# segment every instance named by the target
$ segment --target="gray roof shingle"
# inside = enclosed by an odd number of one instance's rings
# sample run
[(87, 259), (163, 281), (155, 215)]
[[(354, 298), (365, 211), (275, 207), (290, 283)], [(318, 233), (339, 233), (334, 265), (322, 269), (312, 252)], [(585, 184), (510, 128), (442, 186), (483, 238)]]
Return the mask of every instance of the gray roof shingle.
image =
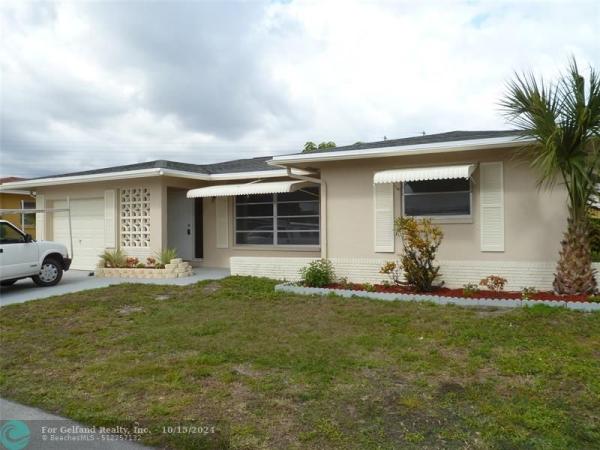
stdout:
[(523, 132), (516, 130), (486, 130), (484, 131), (455, 131), (396, 139), (391, 139), (380, 141), (364, 143), (360, 143), (332, 148), (317, 150), (309, 153), (320, 153), (380, 148), (423, 144), (448, 142), (470, 140), (491, 138), (519, 136)]

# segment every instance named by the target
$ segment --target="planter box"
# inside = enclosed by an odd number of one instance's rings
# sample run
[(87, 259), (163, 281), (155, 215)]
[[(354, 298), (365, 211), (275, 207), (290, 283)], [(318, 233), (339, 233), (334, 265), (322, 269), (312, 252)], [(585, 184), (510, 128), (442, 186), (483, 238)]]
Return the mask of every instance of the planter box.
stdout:
[(600, 311), (600, 303), (559, 301), (533, 300), (503, 299), (475, 299), (456, 297), (449, 297), (426, 294), (412, 294), (372, 292), (352, 290), (323, 288), (313, 288), (301, 286), (291, 283), (285, 283), (274, 286), (276, 291), (287, 292), (304, 295), (317, 295), (326, 296), (332, 294), (347, 298), (358, 297), (390, 301), (405, 301), (428, 302), (436, 304), (445, 305), (451, 304), (468, 307), (493, 307), (504, 308), (529, 307), (542, 304), (553, 307), (562, 307), (574, 310), (585, 311), (589, 312), (596, 311)]
[(122, 278), (145, 279), (163, 279), (187, 277), (193, 275), (192, 269), (189, 263), (180, 261), (169, 264), (168, 263), (164, 269), (140, 268), (107, 268), (97, 267), (94, 273), (96, 277), (111, 278)]

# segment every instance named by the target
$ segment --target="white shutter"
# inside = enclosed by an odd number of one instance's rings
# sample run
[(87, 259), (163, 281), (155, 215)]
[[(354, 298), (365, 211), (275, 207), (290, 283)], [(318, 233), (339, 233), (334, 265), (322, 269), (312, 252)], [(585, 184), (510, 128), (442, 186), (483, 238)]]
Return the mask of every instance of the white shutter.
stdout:
[(229, 218), (228, 197), (217, 197), (215, 201), (216, 201), (216, 248), (229, 248)]
[(504, 202), (503, 179), (503, 162), (480, 163), (480, 202), (481, 242), (481, 251), (500, 252), (504, 252)]
[(117, 199), (116, 190), (113, 189), (104, 191), (104, 244), (105, 248), (117, 248), (117, 239), (116, 232), (117, 228), (116, 224), (117, 216)]
[(374, 252), (390, 253), (394, 253), (394, 243), (395, 239), (394, 226), (394, 185), (391, 183), (373, 184), (374, 194)]
[[(46, 213), (36, 213), (36, 240), (46, 240)], [(36, 209), (45, 209), (45, 196), (42, 194), (36, 194)]]

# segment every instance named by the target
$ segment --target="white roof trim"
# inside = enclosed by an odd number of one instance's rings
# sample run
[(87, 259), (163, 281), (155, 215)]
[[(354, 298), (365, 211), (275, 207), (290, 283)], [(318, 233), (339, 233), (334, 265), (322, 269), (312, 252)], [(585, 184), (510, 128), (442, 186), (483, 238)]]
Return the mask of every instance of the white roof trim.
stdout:
[[(59, 185), (117, 180), (158, 176), (169, 176), (206, 181), (217, 181), (243, 179), (263, 178), (286, 177), (288, 176), (286, 169), (278, 169), (259, 171), (240, 172), (216, 174), (204, 174), (171, 169), (155, 168), (116, 172), (109, 172), (105, 173), (44, 178), (7, 183), (0, 185), (0, 192), (6, 192), (9, 190), (41, 187)], [(292, 173), (300, 175), (306, 175), (312, 173), (298, 169), (294, 169)]]
[(228, 196), (285, 193), (292, 192), (297, 190), (315, 184), (304, 181), (279, 181), (277, 182), (236, 184), (218, 185), (194, 189), (187, 191), (187, 198), (220, 197)]
[(312, 153), (289, 155), (276, 156), (267, 163), (274, 165), (326, 161), (387, 157), (408, 155), (442, 153), (462, 151), (479, 150), (495, 148), (520, 146), (528, 143), (535, 142), (533, 139), (525, 139), (517, 137), (500, 137), (496, 138), (477, 139), (436, 143), (420, 144), (391, 147), (387, 147), (341, 151), (331, 151), (319, 153)]
[(373, 180), (374, 184), (432, 180), (453, 179), (461, 178), (469, 179), (476, 168), (474, 163), (469, 165), (439, 166), (389, 170), (375, 172)]

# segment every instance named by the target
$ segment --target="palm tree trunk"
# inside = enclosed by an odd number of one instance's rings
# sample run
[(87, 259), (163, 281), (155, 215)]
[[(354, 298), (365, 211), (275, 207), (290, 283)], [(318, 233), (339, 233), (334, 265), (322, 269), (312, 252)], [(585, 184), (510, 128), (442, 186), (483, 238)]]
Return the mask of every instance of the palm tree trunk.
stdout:
[(590, 228), (587, 218), (577, 218), (572, 216), (568, 222), (568, 228), (561, 243), (560, 255), (555, 275), (553, 286), (556, 293), (563, 294), (592, 294), (596, 291), (597, 285), (595, 277), (595, 271), (592, 267), (592, 261), (589, 237)]

